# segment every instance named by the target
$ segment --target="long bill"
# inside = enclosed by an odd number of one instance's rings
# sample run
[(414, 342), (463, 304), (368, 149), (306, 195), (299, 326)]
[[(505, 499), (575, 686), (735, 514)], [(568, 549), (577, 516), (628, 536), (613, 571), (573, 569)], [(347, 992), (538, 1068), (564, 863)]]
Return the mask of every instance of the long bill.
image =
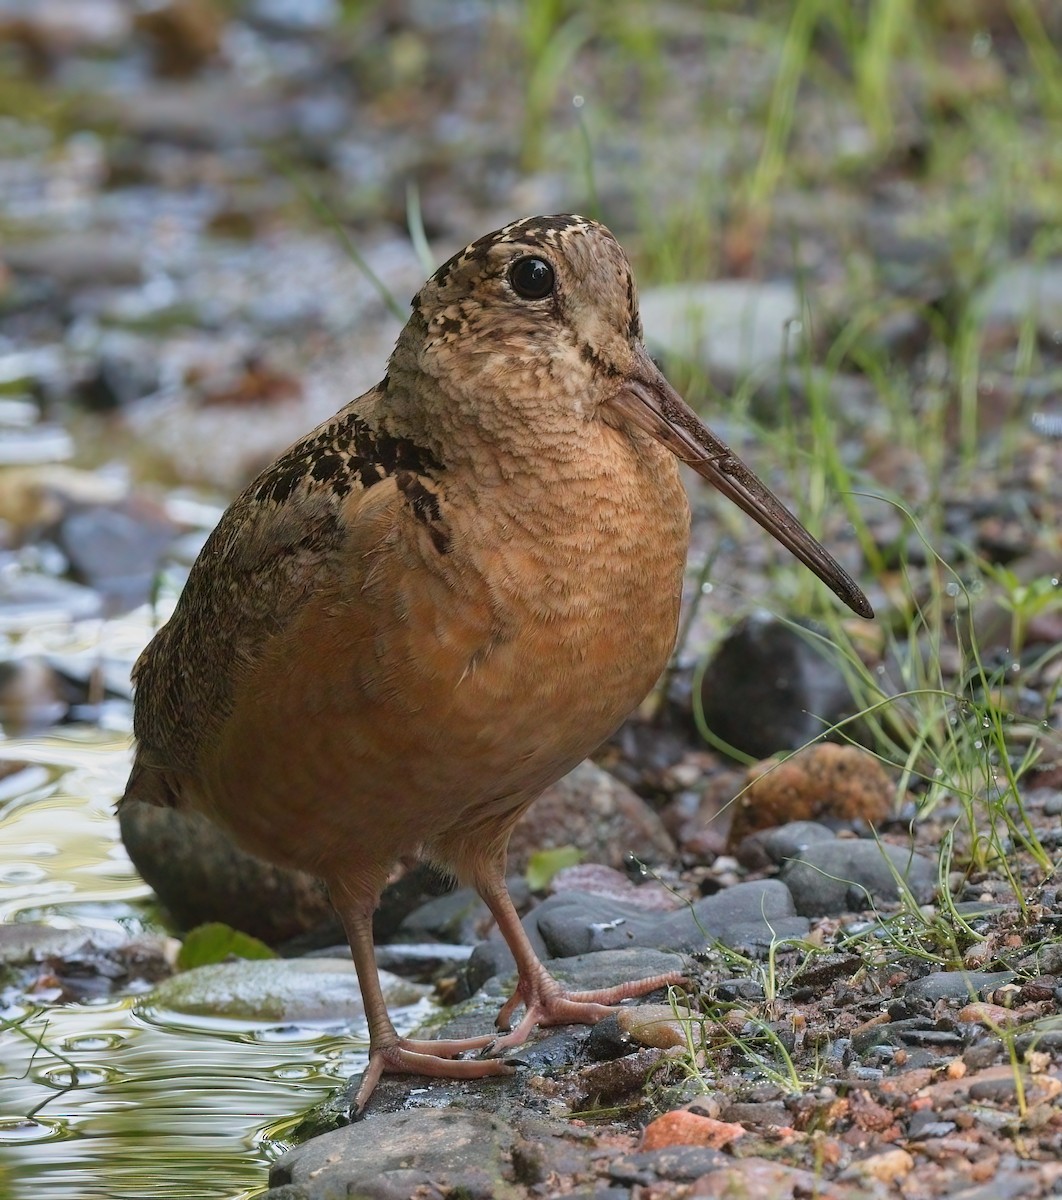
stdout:
[(857, 614), (870, 619), (874, 615), (872, 606), (856, 582), (732, 450), (709, 430), (647, 358), (645, 363), (647, 379), (628, 378), (609, 403), (624, 414), (631, 422), (657, 440), (743, 510), (809, 568)]

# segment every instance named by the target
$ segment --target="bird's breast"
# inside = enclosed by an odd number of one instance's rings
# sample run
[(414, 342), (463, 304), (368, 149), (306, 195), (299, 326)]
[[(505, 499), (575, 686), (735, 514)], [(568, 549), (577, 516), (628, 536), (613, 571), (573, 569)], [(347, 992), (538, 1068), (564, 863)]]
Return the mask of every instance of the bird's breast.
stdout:
[[(670, 455), (663, 474), (573, 480), (566, 496), (542, 495), (536, 505), (477, 495), (475, 504), (442, 485), (438, 506), (449, 534), (444, 551), (396, 490), (393, 504), (379, 506), (372, 537), (271, 645), (239, 690), (223, 736), (206, 767), (208, 806), (223, 823), (234, 797), (255, 796), (254, 806), (240, 800), (242, 841), (258, 852), (327, 873), (312, 856), (365, 839), (397, 853), (497, 810), (503, 820), (509, 796), (523, 803), (591, 752), (644, 697), (665, 665), (674, 641), (688, 532), (688, 505)], [(302, 846), (301, 810), (333, 824), (332, 836)]]

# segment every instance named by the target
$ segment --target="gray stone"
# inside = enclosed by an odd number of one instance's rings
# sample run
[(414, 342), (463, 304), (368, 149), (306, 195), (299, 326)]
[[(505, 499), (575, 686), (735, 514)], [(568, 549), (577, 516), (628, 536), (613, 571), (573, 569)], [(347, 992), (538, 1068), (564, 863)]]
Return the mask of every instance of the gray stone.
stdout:
[(937, 867), (934, 861), (903, 847), (869, 840), (836, 839), (810, 845), (783, 868), (780, 878), (792, 893), (796, 911), (810, 917), (862, 911), (880, 904), (893, 904), (901, 898), (901, 880), (909, 888), (918, 904), (932, 899), (937, 883)]
[(399, 928), (399, 936), (415, 937), (419, 940), (433, 939), (445, 942), (474, 943), (476, 939), (476, 927), (484, 928), (490, 921), (489, 910), (472, 887), (464, 887), (431, 899), (417, 906), (402, 922)]
[(91, 285), (96, 286), (136, 283), (142, 280), (144, 252), (127, 234), (101, 235), (98, 229), (91, 232), (61, 233), (48, 238), (26, 243), (5, 245), (4, 255), (7, 265), (18, 274), (46, 276), (65, 286)]
[(163, 558), (176, 535), (176, 527), (161, 513), (131, 498), (122, 505), (84, 509), (70, 513), (60, 524), (59, 541), (78, 579), (104, 594), (110, 603), (110, 609), (128, 610), (148, 601)]
[[(573, 990), (589, 990), (609, 987), (631, 981), (684, 970), (687, 965), (682, 955), (648, 947), (632, 946), (554, 959), (543, 955), (543, 960), (548, 970)], [(488, 998), (507, 997), (511, 991), (515, 976), (515, 966), (510, 952), (504, 941), (493, 939), (479, 944), (473, 951), (466, 973), (469, 993), (479, 993), (472, 1000), (484, 999), (478, 988), (485, 987)], [(453, 1032), (445, 1036), (464, 1036)]]
[(1001, 270), (980, 294), (976, 301), (976, 309), (985, 323), (1018, 325), (1030, 318), (1039, 332), (1049, 338), (1057, 336), (1062, 327), (1062, 260), (1055, 259), (1040, 263), (1019, 262), (1010, 264)]
[(705, 721), (714, 734), (741, 751), (761, 760), (781, 751), (794, 750), (821, 735), (825, 728), (856, 710), (845, 675), (822, 648), (812, 631), (804, 632), (768, 613), (757, 611), (748, 616), (730, 631), (714, 652), (705, 669), (701, 686), (701, 697)]
[[(352, 1020), (363, 1016), (362, 998), (352, 961), (339, 959), (261, 959), (219, 963), (191, 969), (163, 982), (145, 999), (149, 1007), (183, 1013), (280, 1022), (307, 1020)], [(381, 972), (381, 979), (387, 1003), (396, 1006), (414, 1003), (430, 993), (430, 989)]]
[(240, 849), (216, 826), (198, 814), (130, 802), (119, 809), (119, 823), (123, 842), (132, 862), (181, 930), (212, 921), (220, 921), (272, 944), (293, 938), (332, 920), (333, 911), (323, 885), (308, 874), (267, 864)]
[(717, 1150), (706, 1147), (687, 1145), (675, 1145), (654, 1150), (637, 1152), (615, 1160), (609, 1167), (609, 1175), (615, 1181), (644, 1186), (648, 1186), (659, 1180), (674, 1182), (689, 1182), (723, 1166), (729, 1161), (728, 1157)]
[(713, 939), (735, 948), (766, 942), (779, 935), (779, 925), (784, 922), (787, 936), (807, 933), (807, 923), (793, 920), (796, 916), (789, 890), (774, 880), (741, 883), (667, 914), (650, 913), (634, 906), (580, 893), (559, 894), (546, 900), (525, 919), (525, 926), (549, 957), (561, 958), (608, 949), (637, 946), (684, 952), (703, 949)]
[(0, 965), (15, 966), (39, 961), (49, 957), (64, 957), (82, 949), (95, 939), (99, 941), (100, 935), (85, 929), (61, 929), (35, 922), (0, 922)]
[(986, 992), (1011, 981), (1016, 977), (1013, 971), (994, 972), (954, 970), (934, 972), (908, 983), (903, 990), (903, 996), (906, 1001), (918, 1001), (935, 1003), (941, 1000), (963, 1002), (984, 996)]
[(793, 1118), (782, 1101), (738, 1101), (725, 1106), (720, 1116), (723, 1121), (741, 1124), (747, 1127), (784, 1127), (792, 1124)]
[(761, 368), (774, 366), (785, 357), (798, 353), (803, 345), (800, 296), (792, 283), (739, 280), (722, 280), (713, 282), (677, 284), (648, 289), (641, 297), (640, 307), (647, 345), (664, 355), (698, 363), (711, 373), (737, 379)]
[(742, 839), (736, 851), (738, 861), (750, 869), (760, 869), (768, 865), (781, 865), (796, 857), (813, 844), (835, 840), (834, 832), (819, 822), (798, 820), (789, 822), (784, 825), (751, 834)]
[(57, 624), (91, 618), (100, 614), (102, 607), (101, 596), (91, 588), (63, 579), (27, 572), (0, 572), (0, 616), (8, 628), (33, 625)]
[[(557, 960), (564, 967), (572, 956), (641, 947), (683, 953), (704, 949), (713, 939), (742, 952), (764, 955), (772, 944), (784, 938), (802, 938), (810, 929), (807, 920), (796, 915), (789, 890), (775, 879), (738, 884), (664, 915), (597, 896), (580, 893), (563, 893), (550, 897), (524, 918), (524, 927), (541, 958)], [(468, 981), (472, 991), (492, 975), (512, 973), (514, 960), (498, 934), (476, 947), (469, 964)], [(629, 974), (625, 979), (640, 978), (639, 974)]]
[(511, 1123), (489, 1114), (450, 1108), (381, 1114), (313, 1139), (285, 1153), (272, 1166), (265, 1200), (327, 1200), (351, 1196), (375, 1200), (414, 1195), (417, 1187), (433, 1188), (425, 1194), (459, 1194), (471, 1200), (514, 1200), (525, 1193), (503, 1177), (503, 1166), (507, 1162), (514, 1135)]

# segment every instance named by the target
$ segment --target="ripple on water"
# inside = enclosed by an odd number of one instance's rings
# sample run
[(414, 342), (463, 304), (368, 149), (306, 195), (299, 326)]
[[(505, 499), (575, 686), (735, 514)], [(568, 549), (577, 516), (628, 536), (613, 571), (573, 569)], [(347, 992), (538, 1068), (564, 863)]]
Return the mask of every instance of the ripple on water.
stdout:
[[(352, 1073), (365, 1064), (355, 1042), (338, 1029), (307, 1025), (278, 1029), (263, 1022), (232, 1022), (137, 1009), (132, 996), (108, 996), (77, 1004), (41, 1005), (28, 995), (11, 999), (0, 1015), (0, 1188), (5, 1200), (225, 1200), (248, 1196), (265, 1187), (267, 1163), (284, 1147), (284, 1137), (310, 1106), (325, 1099), (341, 1081), (340, 1069)], [(86, 928), (120, 938), (145, 928), (147, 888), (134, 874), (121, 847), (113, 806), (129, 765), (129, 737), (83, 727), (66, 727), (46, 737), (4, 742), (3, 754), (31, 764), (21, 775), (24, 787), (0, 798), (0, 921), (38, 919), (58, 927)]]
[(14, 1119), (0, 1119), (0, 1144), (13, 1145), (25, 1145), (53, 1141), (68, 1136), (68, 1130), (63, 1121), (53, 1121), (30, 1118)]

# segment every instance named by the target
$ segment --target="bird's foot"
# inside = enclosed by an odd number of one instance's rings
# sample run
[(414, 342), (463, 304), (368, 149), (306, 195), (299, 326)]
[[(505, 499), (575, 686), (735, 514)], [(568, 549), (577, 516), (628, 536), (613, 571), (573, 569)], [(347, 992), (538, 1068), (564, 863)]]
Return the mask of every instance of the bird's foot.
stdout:
[(503, 1030), (510, 1028), (512, 1015), (519, 1004), (524, 1003), (527, 1009), (516, 1027), (492, 1041), (488, 1053), (493, 1056), (523, 1044), (535, 1027), (569, 1024), (594, 1024), (613, 1013), (616, 1005), (623, 1000), (644, 995), (660, 988), (683, 982), (685, 978), (681, 972), (675, 971), (596, 990), (576, 992), (568, 991), (542, 967), (531, 979), (520, 979), (516, 990), (503, 1007), (496, 1020), (496, 1025)]
[(383, 1074), (412, 1074), (438, 1078), (471, 1079), (510, 1074), (514, 1068), (496, 1059), (459, 1059), (455, 1056), (465, 1051), (482, 1050), (496, 1041), (489, 1034), (481, 1037), (450, 1040), (429, 1040), (399, 1039), (388, 1045), (370, 1049), (369, 1062), (362, 1076), (353, 1107), (355, 1117), (360, 1115)]

